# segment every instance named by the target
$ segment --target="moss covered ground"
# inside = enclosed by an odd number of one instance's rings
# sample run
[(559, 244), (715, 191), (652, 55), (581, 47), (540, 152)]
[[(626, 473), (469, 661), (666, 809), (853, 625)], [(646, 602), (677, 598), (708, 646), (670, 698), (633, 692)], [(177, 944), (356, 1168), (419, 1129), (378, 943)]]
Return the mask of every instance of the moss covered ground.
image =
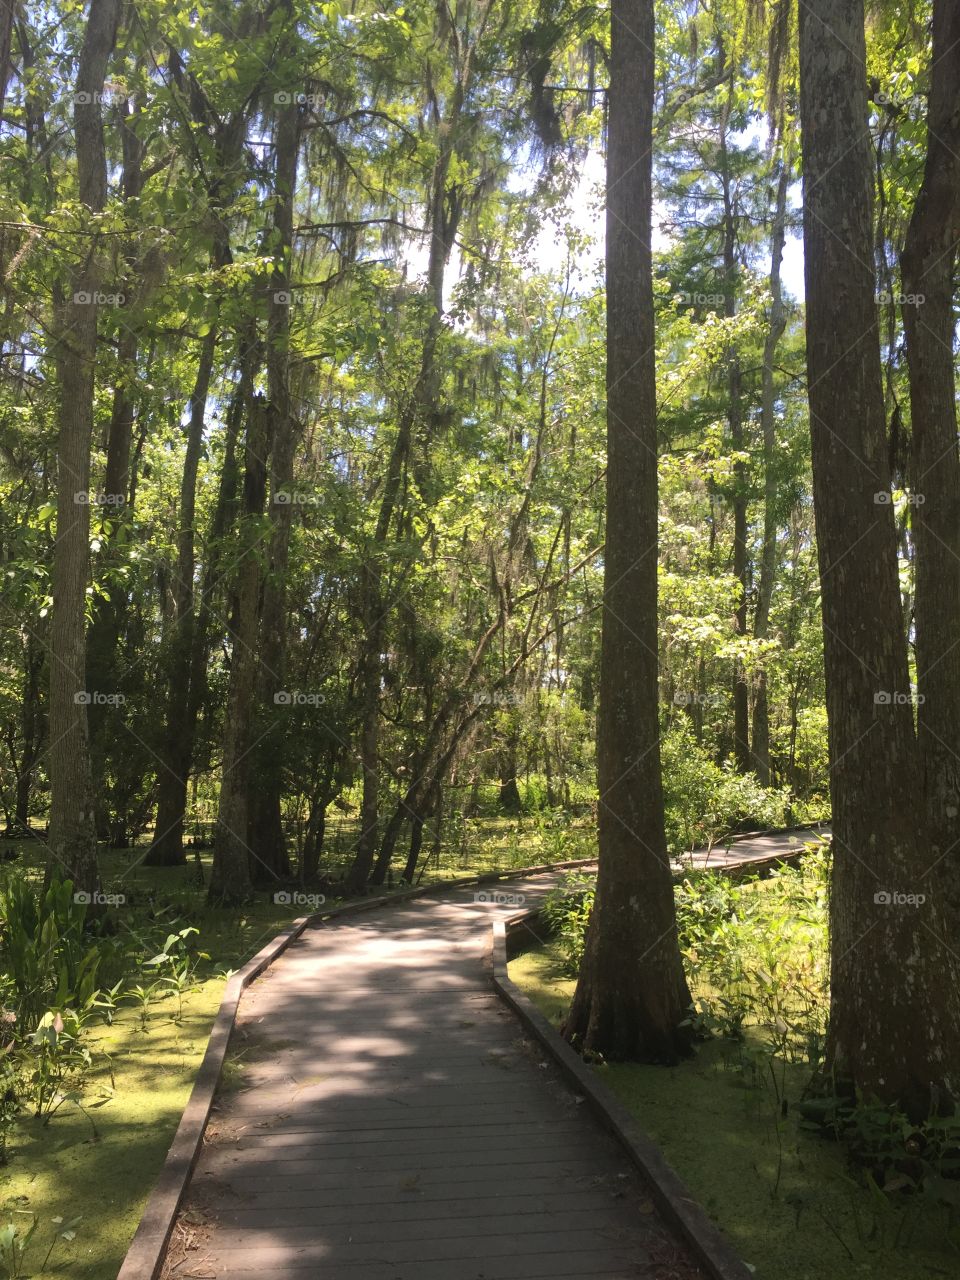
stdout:
[[(869, 1187), (849, 1166), (841, 1146), (801, 1127), (796, 1109), (810, 1070), (799, 1064), (775, 1063), (776, 1080), (771, 1078), (767, 1054), (757, 1052), (754, 1032), (747, 1026), (743, 1042), (715, 1039), (700, 1046), (694, 1059), (674, 1069), (626, 1064), (596, 1066), (601, 1078), (628, 1107), (760, 1280), (928, 1280), (960, 1277), (960, 1212), (918, 1197), (890, 1196)], [(573, 994), (574, 982), (559, 975), (556, 955), (548, 948), (523, 954), (510, 963), (510, 977), (558, 1026)]]

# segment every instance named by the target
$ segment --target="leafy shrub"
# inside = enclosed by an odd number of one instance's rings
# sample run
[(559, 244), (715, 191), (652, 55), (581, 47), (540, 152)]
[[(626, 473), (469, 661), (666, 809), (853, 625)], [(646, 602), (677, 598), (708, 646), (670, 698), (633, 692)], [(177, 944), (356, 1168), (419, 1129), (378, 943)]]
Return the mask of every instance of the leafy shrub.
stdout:
[(65, 1101), (79, 1102), (80, 1095), (78, 1086), (81, 1078), (90, 1067), (92, 1060), (89, 1050), (81, 1043), (82, 1020), (75, 1010), (48, 1011), (41, 1019), (37, 1029), (27, 1038), (34, 1050), (29, 1082), (35, 1116), (48, 1120)]
[(15, 1043), (11, 1039), (0, 1050), (0, 1165), (6, 1165), (8, 1161), (7, 1146), (8, 1137), (20, 1111), (22, 1084), (19, 1058), (15, 1050)]
[(847, 1097), (830, 1096), (806, 1099), (798, 1105), (802, 1127), (820, 1132), (844, 1143), (857, 1179), (873, 1191), (878, 1205), (889, 1204), (891, 1195), (904, 1194), (913, 1199), (918, 1208), (945, 1208), (953, 1214), (960, 1210), (960, 1116), (933, 1116), (918, 1124), (894, 1107)]
[(556, 947), (561, 970), (566, 976), (576, 976), (583, 956), (586, 931), (595, 898), (595, 877), (581, 872), (568, 872), (562, 879), (560, 883), (547, 897), (542, 908), (543, 915), (556, 940)]
[(763, 788), (753, 774), (739, 775), (730, 762), (719, 767), (696, 740), (691, 726), (684, 720), (673, 725), (664, 733), (661, 747), (668, 851), (676, 854), (701, 846), (711, 846), (721, 837), (747, 825), (761, 827), (785, 826), (790, 808), (791, 797), (788, 788), (777, 790)]
[(563, 809), (545, 809), (537, 812), (534, 817), (540, 856), (545, 863), (572, 861), (596, 856), (596, 839), (594, 829), (575, 826), (572, 813)]
[(762, 884), (754, 880), (736, 882), (717, 872), (689, 875), (677, 888), (678, 927), (688, 975), (706, 1028), (739, 1038), (745, 1020), (754, 1023), (762, 1030), (770, 1051), (788, 1060), (820, 1063), (828, 1008), (827, 897), (829, 858), (824, 848), (817, 846), (796, 863), (786, 864)]

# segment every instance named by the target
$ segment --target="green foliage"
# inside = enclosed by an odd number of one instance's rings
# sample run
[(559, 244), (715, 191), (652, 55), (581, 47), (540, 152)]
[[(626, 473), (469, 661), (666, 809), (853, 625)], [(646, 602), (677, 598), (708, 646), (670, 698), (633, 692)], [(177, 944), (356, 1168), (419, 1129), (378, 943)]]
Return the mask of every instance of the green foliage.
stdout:
[(93, 1063), (90, 1052), (81, 1042), (83, 1019), (74, 1009), (48, 1011), (41, 1019), (37, 1028), (27, 1039), (33, 1050), (27, 1082), (35, 1116), (47, 1123), (65, 1101), (79, 1104), (81, 1096), (80, 1088), (82, 1079)]
[(23, 1269), (26, 1251), (37, 1229), (39, 1219), (34, 1215), (30, 1215), (30, 1225), (22, 1226), (11, 1219), (0, 1227), (0, 1264), (9, 1280), (16, 1280), (24, 1274)]
[(596, 836), (591, 824), (586, 827), (577, 824), (570, 811), (563, 809), (540, 809), (534, 813), (534, 823), (542, 861), (552, 863), (575, 861), (596, 856)]
[(674, 855), (701, 846), (710, 847), (724, 835), (748, 828), (784, 827), (790, 812), (791, 796), (788, 788), (766, 789), (761, 786), (753, 774), (739, 775), (728, 760), (719, 766), (697, 741), (690, 723), (684, 719), (671, 725), (663, 736), (661, 750), (664, 778), (664, 798), (668, 848)]
[[(742, 1041), (747, 1024), (760, 1031), (770, 1056), (817, 1066), (821, 1059), (827, 1012), (827, 885), (829, 858), (823, 847), (813, 847), (798, 863), (785, 864), (766, 881), (737, 881), (718, 871), (689, 872), (675, 888), (679, 938), (696, 1007), (691, 1016), (700, 1031)], [(552, 952), (565, 976), (576, 976), (583, 956), (585, 935), (595, 896), (595, 876), (570, 871), (547, 897), (542, 911), (553, 938)]]
[(86, 1003), (95, 993), (99, 956), (97, 948), (84, 933), (86, 905), (75, 901), (71, 881), (54, 881), (45, 891), (39, 890), (22, 875), (14, 873), (0, 889), (0, 962), (11, 985), (11, 997), (19, 1035), (28, 1035), (37, 1027), (46, 1009)]
[(577, 975), (583, 956), (586, 932), (595, 899), (595, 877), (579, 872), (568, 872), (562, 878), (560, 883), (547, 897), (542, 908), (543, 916), (554, 937), (560, 970), (564, 974), (571, 977)]
[(769, 1053), (787, 1061), (820, 1064), (828, 1009), (827, 898), (829, 858), (823, 848), (813, 848), (797, 863), (785, 864), (766, 881), (735, 881), (719, 873), (703, 872), (686, 876), (677, 889), (677, 918), (681, 945), (702, 1028), (741, 1039), (745, 1023), (759, 1028)]
[[(26, 1253), (40, 1226), (40, 1217), (27, 1211), (20, 1211), (23, 1215), (31, 1217), (29, 1225), (23, 1225), (12, 1219), (0, 1225), (0, 1265), (3, 1269), (6, 1280), (17, 1280), (25, 1275)], [(46, 1253), (38, 1265), (39, 1272), (44, 1272), (58, 1242), (70, 1243), (75, 1239), (81, 1218), (77, 1217), (66, 1221), (60, 1216), (54, 1216), (50, 1221), (53, 1231)]]
[(199, 930), (193, 926), (187, 926), (174, 933), (168, 934), (160, 952), (143, 962), (143, 967), (158, 974), (158, 978), (146, 989), (136, 986), (131, 988), (130, 993), (140, 1002), (142, 1026), (146, 1026), (148, 1004), (155, 994), (174, 994), (177, 999), (177, 1013), (173, 1020), (178, 1021), (182, 1018), (183, 996), (187, 991), (195, 989), (197, 984), (196, 967), (198, 961), (210, 959), (206, 952), (192, 953), (190, 946), (191, 940), (198, 936)]

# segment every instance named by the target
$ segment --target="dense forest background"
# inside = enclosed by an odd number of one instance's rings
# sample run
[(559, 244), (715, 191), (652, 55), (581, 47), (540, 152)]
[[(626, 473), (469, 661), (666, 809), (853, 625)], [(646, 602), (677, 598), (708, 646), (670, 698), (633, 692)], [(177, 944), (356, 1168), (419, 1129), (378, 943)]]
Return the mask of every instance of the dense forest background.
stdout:
[[(6, 8), (0, 249), (4, 289), (0, 393), (2, 612), (0, 800), (9, 832), (48, 829), (51, 855), (93, 887), (96, 840), (121, 848), (139, 838), (148, 864), (174, 864), (220, 820), (213, 894), (228, 899), (329, 864), (328, 815), (353, 814), (357, 827), (330, 863), (357, 887), (394, 869), (412, 879), (437, 830), (477, 813), (555, 807), (585, 812), (595, 799), (595, 727), (604, 523), (604, 306), (599, 176), (606, 115), (604, 15), (597, 9), (495, 2), (404, 6), (241, 4)], [(740, 826), (801, 820), (827, 813), (826, 733), (800, 300), (780, 280), (785, 239), (796, 266), (798, 178), (793, 57), (788, 43), (748, 5), (663, 5), (656, 83), (655, 247), (660, 475), (660, 641), (663, 747), (672, 848)], [(870, 28), (875, 138), (883, 203), (876, 250), (885, 264), (886, 392), (898, 467), (907, 433), (896, 257), (922, 148), (923, 13), (904, 26), (899, 4)], [(911, 592), (910, 506), (895, 494), (905, 594)], [(68, 423), (74, 440), (58, 467), (57, 439)]]
[[(821, 1138), (845, 1139), (858, 1191), (885, 1209), (927, 1205), (944, 1218), (927, 1240), (955, 1252), (960, 1082), (960, 469), (956, 398), (957, 260), (960, 243), (960, 8), (951, 0), (410, 0), (89, 1), (54, 4), (0, 0), (0, 1002), (0, 1160), (27, 1097), (41, 1126), (92, 1082), (87, 1023), (113, 1024), (155, 1075), (166, 1069), (146, 1038), (151, 1002), (168, 1001), (177, 1037), (187, 1010), (305, 906), (377, 903), (370, 891), (589, 859), (545, 897), (540, 955), (524, 958), (556, 1027), (591, 1065), (633, 1064), (640, 1103), (705, 1097), (698, 1060), (767, 1095), (778, 1199), (785, 1159), (805, 1163), (797, 1117)], [(688, 852), (778, 827), (781, 853), (815, 826), (822, 840), (769, 877), (737, 884)], [(756, 1218), (748, 1183), (723, 1164), (708, 1186), (727, 1181)], [(829, 1196), (846, 1204), (846, 1164)]]

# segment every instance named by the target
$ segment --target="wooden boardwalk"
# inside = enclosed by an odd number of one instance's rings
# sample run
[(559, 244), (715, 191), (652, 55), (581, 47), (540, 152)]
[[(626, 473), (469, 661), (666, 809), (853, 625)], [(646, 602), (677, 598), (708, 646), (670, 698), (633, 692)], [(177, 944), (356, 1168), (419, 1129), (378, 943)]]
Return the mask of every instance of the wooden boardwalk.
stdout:
[(773, 859), (790, 855), (820, 836), (829, 836), (831, 830), (827, 824), (818, 824), (817, 828), (800, 828), (789, 831), (735, 838), (727, 843), (719, 843), (709, 850), (701, 849), (685, 855), (677, 866), (685, 869), (692, 866), (698, 869), (727, 870), (748, 866), (752, 863), (767, 863)]
[[(474, 888), (461, 888), (330, 921), (307, 930), (242, 998), (230, 1054), (243, 1068), (228, 1068), (166, 1261), (167, 1280), (256, 1276), (260, 1280), (489, 1280), (618, 1278), (622, 1280), (700, 1280), (703, 1274), (654, 1211), (644, 1185), (621, 1149), (559, 1078), (490, 987), (486, 961), (492, 915), (515, 913), (519, 906), (476, 901)], [(535, 907), (557, 880), (549, 874), (498, 886)]]

